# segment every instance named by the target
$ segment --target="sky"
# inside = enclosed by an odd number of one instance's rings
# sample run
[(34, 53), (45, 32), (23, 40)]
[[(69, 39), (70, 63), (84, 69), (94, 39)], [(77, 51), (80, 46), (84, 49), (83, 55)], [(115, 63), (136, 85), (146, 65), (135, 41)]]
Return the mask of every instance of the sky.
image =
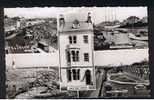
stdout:
[(97, 24), (103, 21), (111, 21), (116, 19), (120, 21), (122, 21), (130, 16), (136, 16), (140, 18), (147, 16), (147, 7), (33, 7), (31, 8), (4, 8), (4, 14), (10, 17), (14, 17), (16, 16), (28, 18), (44, 18), (49, 17), (47, 18), (53, 17), (57, 17), (58, 14), (63, 13), (70, 13), (74, 12), (83, 13), (91, 12), (93, 19), (94, 23)]

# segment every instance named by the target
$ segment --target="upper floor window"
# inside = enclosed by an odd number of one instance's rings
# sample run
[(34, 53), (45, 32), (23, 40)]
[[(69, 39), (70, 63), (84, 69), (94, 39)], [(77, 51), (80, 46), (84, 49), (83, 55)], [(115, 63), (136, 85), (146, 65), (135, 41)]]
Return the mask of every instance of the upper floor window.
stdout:
[(85, 62), (89, 61), (89, 54), (88, 53), (84, 53), (84, 61), (87, 61)]
[(79, 51), (72, 50), (71, 52), (72, 54), (72, 61), (75, 62), (79, 61)]
[(69, 43), (72, 44), (72, 36), (69, 36)]
[(79, 61), (79, 51), (76, 51), (76, 61)]
[(72, 55), (72, 59), (74, 63), (76, 61), (76, 57), (75, 52), (74, 50), (71, 51)]
[(71, 60), (71, 56), (69, 51), (67, 51), (67, 61), (70, 62)]
[(77, 43), (77, 37), (75, 36), (73, 36), (73, 43)]
[(74, 43), (75, 45), (77, 42), (77, 36), (69, 36), (69, 43), (72, 44)]
[(84, 35), (83, 37), (84, 43), (88, 43), (88, 35)]

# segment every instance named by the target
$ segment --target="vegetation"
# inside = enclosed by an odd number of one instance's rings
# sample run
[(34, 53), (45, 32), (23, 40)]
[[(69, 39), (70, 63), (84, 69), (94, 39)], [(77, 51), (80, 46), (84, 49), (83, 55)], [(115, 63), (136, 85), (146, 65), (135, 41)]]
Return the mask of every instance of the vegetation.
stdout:
[(100, 50), (105, 49), (109, 49), (110, 44), (104, 41), (106, 40), (106, 39), (101, 32), (100, 28), (94, 27), (94, 50)]
[(147, 27), (148, 25), (148, 23), (144, 23), (140, 21), (139, 22), (131, 24), (127, 23), (126, 25), (122, 25), (118, 28), (134, 28), (143, 27)]

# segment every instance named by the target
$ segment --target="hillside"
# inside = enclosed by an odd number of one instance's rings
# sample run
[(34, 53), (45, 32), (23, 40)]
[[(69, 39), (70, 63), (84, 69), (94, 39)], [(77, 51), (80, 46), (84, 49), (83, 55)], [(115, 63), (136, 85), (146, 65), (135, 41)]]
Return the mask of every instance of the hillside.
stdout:
[(122, 25), (118, 28), (141, 28), (149, 26), (148, 25), (148, 23), (143, 23), (139, 21), (139, 22), (132, 24), (128, 24), (128, 23), (124, 25)]

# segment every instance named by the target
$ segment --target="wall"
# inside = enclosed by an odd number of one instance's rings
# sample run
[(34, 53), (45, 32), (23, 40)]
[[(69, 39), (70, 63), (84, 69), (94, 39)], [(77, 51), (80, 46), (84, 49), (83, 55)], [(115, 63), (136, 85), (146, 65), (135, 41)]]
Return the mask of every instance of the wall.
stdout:
[(66, 69), (62, 69), (61, 71), (62, 75), (61, 73), (62, 77), (63, 84), (61, 86), (65, 87), (66, 86), (78, 86), (76, 85), (81, 86), (86, 86), (86, 82), (85, 77), (83, 81), (83, 78), (85, 74), (85, 72), (87, 69), (91, 71), (91, 75), (92, 77), (91, 78), (93, 79), (91, 79), (94, 85), (94, 77), (93, 68), (77, 68), (75, 69), (80, 69), (80, 80), (72, 80), (72, 81), (67, 83), (67, 74), (64, 73), (67, 73)]
[(147, 60), (149, 60), (149, 55), (148, 50), (150, 49), (122, 49), (124, 50), (120, 49), (122, 50), (112, 50), (96, 51), (94, 53), (94, 65), (97, 66), (115, 66), (124, 65), (128, 65), (132, 64), (136, 62), (140, 62), (146, 59)]
[[(94, 65), (97, 66), (117, 66), (122, 64), (123, 65), (128, 65), (132, 64), (136, 62), (140, 62), (144, 60), (145, 59), (149, 60), (149, 56), (148, 49), (126, 49), (122, 50), (113, 50), (95, 51), (94, 54)], [(48, 54), (42, 53), (33, 53), (15, 54), (6, 54), (6, 66), (11, 68), (13, 60), (15, 61), (15, 64), (17, 68), (28, 67), (38, 67), (57, 66), (58, 68), (59, 64), (59, 60), (58, 58), (59, 56), (58, 52), (54, 52), (56, 53), (46, 53)]]
[[(66, 67), (67, 65), (66, 52), (65, 50), (67, 49), (67, 45), (68, 45), (73, 48), (73, 47), (78, 48), (79, 48), (79, 62), (72, 62), (72, 65), (78, 66), (76, 65), (85, 66), (92, 66), (92, 52), (91, 54), (92, 50), (92, 46), (93, 47), (92, 43), (91, 43), (93, 38), (91, 37), (94, 35), (90, 34), (93, 32), (89, 31), (86, 31), (88, 32), (77, 32), (69, 35), (69, 33), (64, 34), (66, 33), (60, 35), (59, 37), (60, 39), (60, 45), (61, 43), (60, 48), (61, 65), (62, 67)], [(72, 44), (72, 46), (69, 42), (69, 38), (67, 37), (75, 35), (77, 36), (77, 42), (76, 44)], [(85, 62), (84, 59), (84, 53), (89, 53), (89, 62)], [(88, 44), (85, 44), (83, 40), (83, 35), (88, 35)]]
[(32, 67), (45, 67), (50, 66), (57, 67), (59, 66), (59, 62), (58, 53), (56, 52), (54, 53), (32, 53), (16, 54), (6, 54), (6, 59), (5, 57), (6, 61), (6, 67), (9, 68), (12, 66), (12, 62), (14, 61), (15, 63), (15, 67), (18, 68), (27, 67), (25, 68)]

